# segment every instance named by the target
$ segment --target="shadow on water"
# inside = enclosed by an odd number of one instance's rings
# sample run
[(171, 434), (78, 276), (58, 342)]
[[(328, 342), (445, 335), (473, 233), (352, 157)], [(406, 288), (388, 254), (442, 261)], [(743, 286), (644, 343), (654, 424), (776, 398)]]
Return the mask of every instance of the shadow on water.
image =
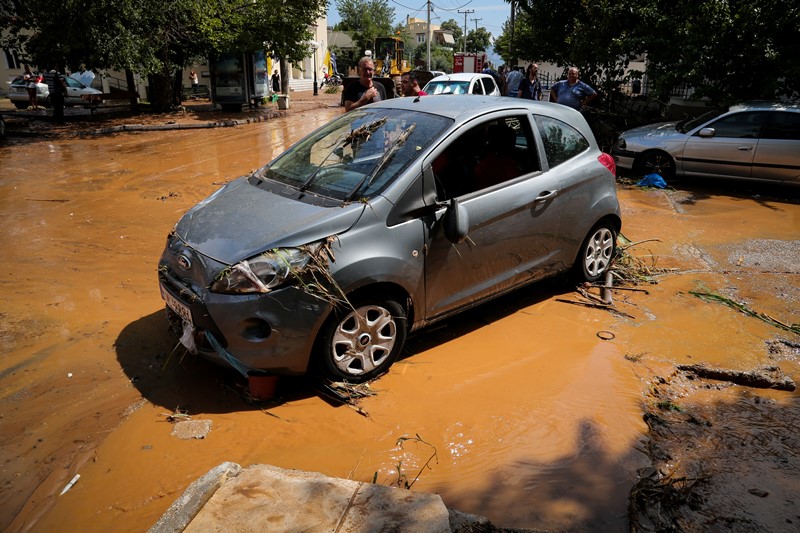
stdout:
[[(158, 310), (131, 323), (121, 331), (115, 343), (116, 355), (122, 369), (143, 397), (153, 404), (172, 410), (179, 406), (184, 408), (190, 405), (194, 412), (220, 413), (264, 408), (267, 402), (258, 402), (248, 395), (248, 382), (235, 370), (217, 365), (187, 352), (169, 330), (164, 310)], [(417, 332), (409, 337), (400, 359), (404, 359), (448, 341), (455, 339), (543, 300), (571, 290), (564, 277), (558, 276), (515, 291)], [(333, 398), (320, 392), (321, 379), (312, 375), (304, 376), (280, 376), (276, 397), (267, 404), (272, 406), (318, 396), (335, 406), (342, 405)]]
[[(538, 528), (530, 531), (618, 532), (628, 531), (625, 501), (635, 480), (635, 465), (642, 467), (648, 464), (647, 457), (633, 446), (624, 456), (606, 450), (597, 425), (593, 421), (581, 420), (576, 423), (575, 431), (577, 435), (575, 447), (561, 455), (545, 462), (534, 460), (521, 460), (511, 464), (505, 471), (487, 475), (485, 485), (478, 494), (471, 486), (464, 489), (461, 495), (449, 496), (444, 503), (451, 509), (492, 509), (490, 519), (495, 526), (502, 528)], [(514, 472), (513, 480), (504, 472)], [(433, 492), (441, 492), (434, 487)]]

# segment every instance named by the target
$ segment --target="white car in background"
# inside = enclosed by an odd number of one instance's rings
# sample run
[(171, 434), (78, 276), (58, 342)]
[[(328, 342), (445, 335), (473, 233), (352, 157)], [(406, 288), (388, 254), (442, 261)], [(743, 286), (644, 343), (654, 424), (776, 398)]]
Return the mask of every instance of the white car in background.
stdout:
[[(67, 94), (64, 101), (66, 107), (87, 105), (89, 102), (83, 100), (83, 95), (101, 95), (102, 91), (87, 86), (72, 77), (66, 77), (67, 89)], [(22, 76), (19, 76), (10, 83), (8, 97), (17, 109), (26, 109), (29, 105), (29, 97)], [(37, 98), (39, 106), (48, 107), (52, 106), (50, 91), (50, 86), (53, 77), (53, 73), (41, 73), (37, 75)]]
[(473, 94), (495, 96), (501, 96), (500, 89), (492, 76), (488, 74), (478, 73), (457, 73), (453, 74), (447, 74), (433, 78), (424, 86), (423, 91), (429, 95), (450, 94)]

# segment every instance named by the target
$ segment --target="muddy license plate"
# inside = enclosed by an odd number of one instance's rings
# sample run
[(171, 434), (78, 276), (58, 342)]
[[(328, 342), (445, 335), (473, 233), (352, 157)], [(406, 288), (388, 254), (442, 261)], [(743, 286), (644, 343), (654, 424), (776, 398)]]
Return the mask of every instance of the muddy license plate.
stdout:
[(190, 308), (169, 293), (164, 286), (160, 284), (161, 294), (168, 307), (182, 318), (187, 323), (191, 325), (193, 324), (191, 312)]

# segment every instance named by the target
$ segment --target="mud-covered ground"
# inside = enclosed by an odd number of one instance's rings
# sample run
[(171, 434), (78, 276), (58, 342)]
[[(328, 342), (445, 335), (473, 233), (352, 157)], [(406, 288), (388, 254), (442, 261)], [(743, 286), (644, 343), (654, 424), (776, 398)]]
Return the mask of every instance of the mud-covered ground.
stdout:
[[(498, 527), (583, 531), (670, 530), (796, 531), (799, 522), (798, 392), (763, 388), (699, 376), (680, 368), (703, 365), (737, 374), (772, 366), (778, 375), (798, 381), (799, 336), (790, 326), (800, 321), (800, 191), (791, 188), (708, 182), (681, 185), (666, 191), (642, 189), (621, 181), (619, 189), (632, 272), (642, 276), (614, 293), (615, 312), (571, 303), (587, 301), (560, 278), (529, 287), (412, 336), (402, 358), (354, 408), (333, 404), (309, 379), (281, 379), (275, 402), (254, 402), (239, 377), (183, 353), (167, 329), (154, 271), (167, 233), (183, 212), (227, 181), (266, 163), (305, 133), (340, 113), (338, 95), (292, 96), (288, 112), (268, 108), (227, 115), (199, 102), (176, 114), (72, 118), (62, 127), (11, 112), (11, 136), (0, 148), (0, 343), (1, 450), (0, 527), (5, 530), (147, 530), (193, 480), (223, 461), (297, 468), (439, 493), (450, 508), (488, 517)], [(203, 440), (177, 438), (172, 422), (186, 415), (210, 428)], [(107, 132), (123, 124), (155, 125), (214, 124), (215, 128)], [(77, 473), (82, 477), (64, 496), (58, 495)]]

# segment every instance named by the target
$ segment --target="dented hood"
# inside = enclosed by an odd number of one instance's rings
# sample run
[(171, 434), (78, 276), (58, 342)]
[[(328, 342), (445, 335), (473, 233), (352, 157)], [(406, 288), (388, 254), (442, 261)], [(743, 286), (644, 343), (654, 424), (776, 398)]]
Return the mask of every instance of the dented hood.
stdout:
[(249, 184), (245, 178), (240, 178), (225, 186), (195, 206), (182, 217), (175, 228), (176, 235), (186, 244), (202, 254), (226, 264), (234, 264), (271, 248), (303, 245), (346, 231), (356, 223), (365, 208), (364, 204), (355, 203), (345, 207), (321, 207), (286, 198)]

